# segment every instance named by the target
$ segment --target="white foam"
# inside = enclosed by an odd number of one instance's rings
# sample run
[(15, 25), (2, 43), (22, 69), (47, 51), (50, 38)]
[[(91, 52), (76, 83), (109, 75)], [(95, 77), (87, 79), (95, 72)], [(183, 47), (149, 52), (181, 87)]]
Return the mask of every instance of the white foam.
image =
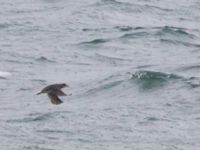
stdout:
[(11, 76), (11, 73), (7, 72), (4, 72), (0, 71), (0, 77), (6, 77)]

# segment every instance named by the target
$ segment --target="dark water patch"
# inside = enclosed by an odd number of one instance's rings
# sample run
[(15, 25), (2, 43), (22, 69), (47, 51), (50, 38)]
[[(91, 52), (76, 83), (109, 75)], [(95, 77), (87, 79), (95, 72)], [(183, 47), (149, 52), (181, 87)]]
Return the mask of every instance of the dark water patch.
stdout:
[(43, 130), (37, 130), (37, 132), (42, 133), (48, 133), (52, 134), (50, 133), (54, 134), (59, 133), (64, 134), (68, 134), (72, 135), (73, 133), (74, 132), (64, 130), (60, 130), (50, 129), (45, 129)]
[(179, 75), (165, 73), (161, 72), (147, 71), (139, 71), (135, 73), (132, 76), (131, 80), (136, 81), (137, 84), (143, 89), (151, 89), (161, 87), (167, 84), (169, 81), (178, 79), (182, 79), (182, 77), (178, 76)]
[(0, 91), (5, 91), (7, 89), (1, 88), (0, 87)]
[[(145, 29), (144, 27), (139, 27), (141, 26), (135, 27), (128, 26), (123, 25), (119, 26), (116, 26), (112, 28), (122, 32), (126, 32), (134, 30), (138, 30)], [(87, 32), (91, 31), (102, 32), (103, 31), (108, 32), (112, 29), (110, 28), (83, 28), (82, 31)]]
[(123, 32), (135, 30), (141, 30), (146, 28), (143, 27), (139, 27), (141, 26), (136, 27), (126, 26), (116, 26), (113, 28)]
[[(57, 6), (54, 6), (50, 7), (42, 7), (44, 8), (37, 7), (33, 8), (35, 7), (31, 8), (29, 8), (27, 7), (23, 9), (20, 9), (18, 8), (10, 10), (10, 13), (17, 15), (18, 14), (24, 14), (39, 13), (46, 12), (52, 10), (56, 11), (57, 10), (63, 9), (63, 6), (59, 7), (58, 6), (56, 7)], [(43, 1), (44, 3), (44, 0)]]
[(101, 0), (101, 2), (106, 4), (110, 4), (117, 5), (115, 4), (119, 5), (120, 4), (121, 5), (125, 3), (121, 2), (120, 2), (116, 0)]
[(130, 31), (133, 30), (133, 27), (129, 26), (117, 26), (113, 28), (120, 30), (118, 31), (124, 31), (122, 32), (126, 31)]
[(38, 146), (25, 146), (21, 149), (24, 150), (56, 150), (52, 148), (46, 148)]
[(140, 26), (136, 27), (135, 26), (134, 30), (138, 30), (145, 29), (144, 27), (138, 27)]
[(173, 40), (169, 39), (162, 39), (161, 37), (160, 42), (163, 43), (168, 44), (172, 44), (176, 45), (179, 44), (180, 41)]
[(193, 38), (196, 36), (190, 33), (189, 32), (187, 29), (183, 28), (176, 27), (170, 26), (165, 26), (163, 27), (156, 27), (159, 29), (156, 34), (158, 36), (162, 36), (168, 34), (175, 36), (181, 37), (182, 36), (186, 37)]
[(189, 87), (193, 89), (193, 88), (197, 88), (200, 87), (200, 78), (195, 77), (192, 77), (184, 79), (184, 81), (188, 86), (189, 84)]
[(21, 88), (17, 90), (15, 91), (31, 91), (33, 89), (31, 88)]
[(48, 116), (46, 117), (54, 116), (67, 113), (71, 113), (71, 111), (52, 111), (54, 112), (49, 112), (44, 114), (38, 113), (30, 113), (29, 116), (33, 117), (32, 116), (34, 117), (37, 116), (35, 117), (40, 116)]
[(133, 33), (128, 33), (121, 36), (120, 38), (125, 39), (130, 39), (139, 38), (149, 35), (149, 33), (145, 32), (137, 32)]
[(169, 103), (163, 104), (167, 107), (172, 107), (173, 105)]
[(105, 39), (97, 39), (93, 40), (85, 42), (81, 42), (80, 44), (82, 45), (86, 44), (87, 45), (93, 45), (105, 43), (109, 41), (107, 38), (107, 40)]
[(77, 140), (82, 143), (92, 143), (93, 141), (87, 139), (79, 138)]
[(12, 47), (12, 44), (3, 44), (0, 46), (5, 47)]
[(6, 80), (8, 78), (0, 76), (0, 79)]
[(152, 117), (148, 117), (144, 118), (149, 122), (153, 122), (160, 121), (164, 122), (162, 121), (170, 122), (170, 120), (165, 118), (159, 118), (151, 116)]
[(52, 118), (51, 114), (47, 113), (48, 114), (41, 114), (35, 117), (26, 117), (21, 119), (17, 119), (7, 120), (8, 123), (25, 123), (43, 121), (47, 120), (51, 118)]
[(96, 29), (83, 28), (85, 29), (82, 29), (82, 31), (92, 31)]
[(144, 8), (146, 8), (146, 10), (151, 10), (149, 9), (153, 10), (157, 10), (166, 12), (170, 12), (174, 10), (172, 9), (166, 8), (162, 8), (160, 7), (147, 4), (146, 5), (145, 3)]
[(61, 0), (42, 0), (43, 2), (50, 3), (57, 3), (63, 1)]
[(160, 42), (168, 44), (178, 45), (182, 45), (188, 47), (194, 47), (199, 48), (200, 46), (200, 44), (197, 44), (186, 42), (181, 41), (177, 40), (169, 39), (165, 39), (161, 38), (160, 41)]
[(10, 27), (10, 24), (6, 23), (0, 23), (0, 30), (3, 29)]
[(33, 79), (30, 81), (42, 83), (47, 83), (47, 81), (46, 80), (38, 79)]
[(94, 64), (91, 63), (79, 62), (67, 62), (69, 64), (76, 65), (85, 66), (89, 66)]
[(161, 120), (155, 117), (146, 117), (145, 119), (149, 121), (158, 121)]
[(40, 57), (35, 59), (36, 61), (46, 63), (46, 62), (55, 63), (56, 61), (51, 60), (43, 56)]
[(142, 66), (137, 66), (137, 69), (140, 69), (152, 67), (154, 65), (140, 65)]
[(132, 61), (129, 59), (125, 59), (116, 57), (108, 56), (97, 53), (96, 52), (95, 59), (103, 62), (108, 62), (112, 64), (116, 64), (116, 62), (117, 62), (130, 61), (128, 62)]
[(29, 64), (33, 64), (33, 62), (29, 61), (25, 61), (22, 59), (17, 60), (11, 59), (13, 60), (9, 59), (4, 60), (5, 62), (17, 64), (23, 64), (24, 65)]
[(91, 31), (100, 32), (105, 31), (109, 31), (109, 29), (105, 28), (83, 28), (82, 31), (87, 32)]
[(135, 11), (133, 12), (138, 12), (138, 11), (137, 7), (134, 7), (131, 3), (127, 2), (125, 2), (114, 0), (102, 0), (97, 2), (91, 7), (96, 7), (100, 12), (103, 8), (103, 10), (106, 10), (110, 12), (115, 11), (123, 13), (129, 13)]

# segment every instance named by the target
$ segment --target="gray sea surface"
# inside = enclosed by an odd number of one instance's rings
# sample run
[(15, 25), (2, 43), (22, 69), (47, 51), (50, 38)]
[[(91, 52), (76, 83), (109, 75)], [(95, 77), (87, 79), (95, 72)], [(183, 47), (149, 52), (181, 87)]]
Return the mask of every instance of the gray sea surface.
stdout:
[[(200, 150), (200, 0), (195, 0), (73, 0), (0, 0), (0, 150)], [(36, 95), (43, 87), (54, 83), (66, 83), (70, 86), (63, 90), (72, 96), (61, 97), (64, 102), (60, 105), (52, 105), (46, 95)]]

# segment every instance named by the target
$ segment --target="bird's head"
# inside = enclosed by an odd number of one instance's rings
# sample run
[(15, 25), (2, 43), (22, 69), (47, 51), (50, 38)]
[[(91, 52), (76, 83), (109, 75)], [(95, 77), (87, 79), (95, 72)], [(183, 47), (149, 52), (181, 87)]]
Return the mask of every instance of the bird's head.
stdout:
[(68, 85), (64, 83), (60, 85), (63, 87), (61, 88), (68, 87)]

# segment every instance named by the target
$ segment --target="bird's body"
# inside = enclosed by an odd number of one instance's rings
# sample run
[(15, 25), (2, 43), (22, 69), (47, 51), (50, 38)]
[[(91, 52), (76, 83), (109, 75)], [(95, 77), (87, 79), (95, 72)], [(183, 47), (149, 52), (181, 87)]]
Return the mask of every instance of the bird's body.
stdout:
[(42, 91), (36, 94), (38, 95), (44, 93), (48, 94), (48, 96), (53, 104), (57, 104), (55, 105), (63, 103), (59, 98), (58, 96), (66, 96), (66, 95), (61, 89), (68, 86), (69, 85), (67, 85), (63, 83), (64, 84), (53, 84), (46, 87), (41, 90)]

